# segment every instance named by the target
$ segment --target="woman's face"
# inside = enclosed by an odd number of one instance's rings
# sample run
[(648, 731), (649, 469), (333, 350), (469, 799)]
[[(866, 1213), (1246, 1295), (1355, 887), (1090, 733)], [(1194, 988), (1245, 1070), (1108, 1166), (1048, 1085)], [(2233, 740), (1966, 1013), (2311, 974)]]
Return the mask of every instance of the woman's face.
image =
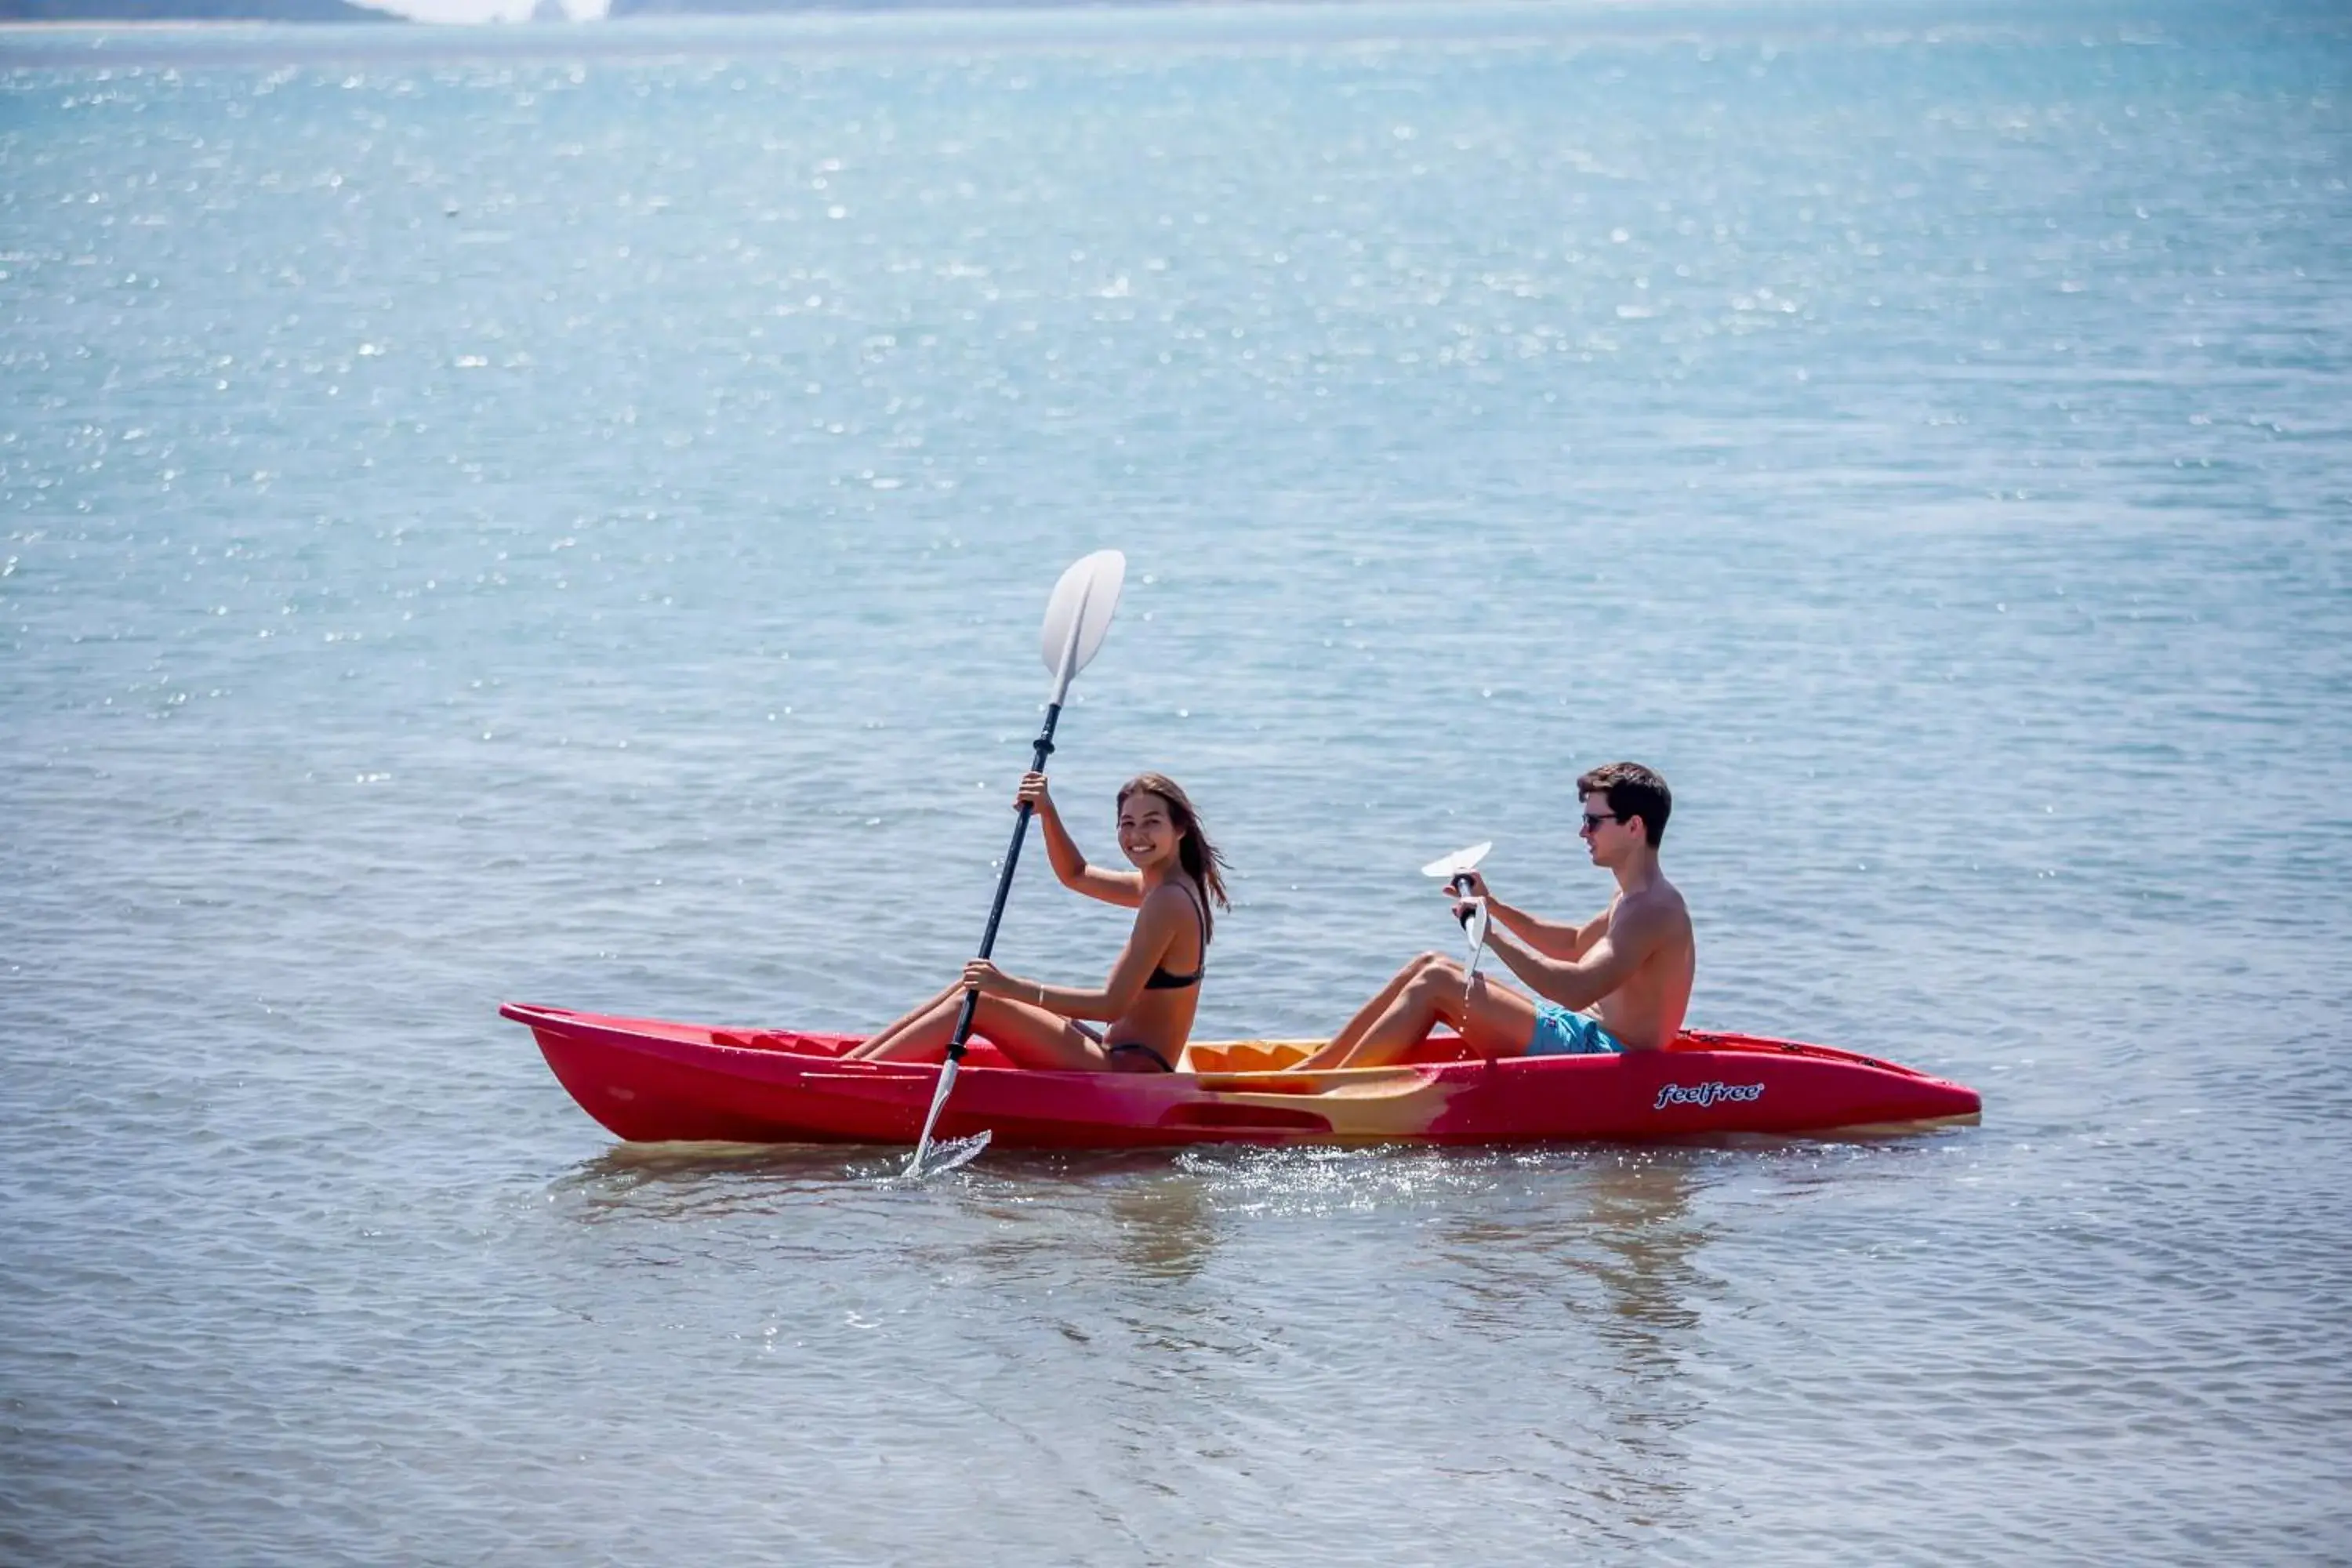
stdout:
[(1167, 801), (1155, 795), (1139, 790), (1128, 796), (1118, 808), (1118, 830), (1120, 847), (1131, 863), (1140, 870), (1170, 862), (1176, 857), (1182, 835), (1174, 825), (1173, 814)]

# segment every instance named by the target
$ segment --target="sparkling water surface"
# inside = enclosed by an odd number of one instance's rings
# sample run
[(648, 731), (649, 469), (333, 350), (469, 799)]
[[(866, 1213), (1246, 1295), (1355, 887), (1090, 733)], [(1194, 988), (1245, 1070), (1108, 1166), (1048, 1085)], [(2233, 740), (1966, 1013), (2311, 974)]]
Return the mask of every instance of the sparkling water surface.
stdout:
[[(2342, 1560), (2352, 1553), (2352, 348), (2351, 33), (2330, 7), (1209, 10), (399, 33), (259, 29), (0, 32), (0, 1559), (44, 1563), (1688, 1561)], [(1103, 544), (1130, 557), (1119, 621), (1064, 721), (1055, 790), (1098, 857), (1120, 778), (1159, 767), (1193, 790), (1235, 869), (1202, 1003), (1204, 1036), (1327, 1032), (1404, 956), (1454, 937), (1418, 865), (1486, 837), (1498, 891), (1570, 915), (1605, 897), (1572, 835), (1576, 771), (1631, 754), (1675, 785), (1666, 858), (1699, 921), (1696, 1021), (1876, 1050), (1982, 1089), (1983, 1126), (1905, 1140), (1454, 1152), (1299, 1150), (1048, 1157), (998, 1151), (935, 1184), (898, 1184), (892, 1152), (631, 1148), (609, 1139), (556, 1086), (500, 999), (734, 1023), (866, 1029), (948, 976), (975, 942), (1046, 682), (1034, 645), (1055, 574)], [(1108, 963), (1120, 920), (1056, 888), (1025, 859), (999, 950), (1015, 972), (1081, 982)]]

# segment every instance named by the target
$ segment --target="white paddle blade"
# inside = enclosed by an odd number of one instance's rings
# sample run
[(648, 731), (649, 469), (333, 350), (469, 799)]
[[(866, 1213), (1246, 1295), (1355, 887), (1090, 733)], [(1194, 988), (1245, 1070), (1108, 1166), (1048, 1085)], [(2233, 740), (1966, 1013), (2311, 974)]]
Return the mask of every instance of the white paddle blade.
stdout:
[(916, 1149), (904, 1173), (907, 1179), (920, 1179), (925, 1173), (926, 1161), (930, 1148), (932, 1132), (955, 1080), (959, 1065), (955, 1058), (950, 1057), (943, 1063)]
[(992, 1131), (984, 1129), (977, 1134), (962, 1139), (942, 1140), (935, 1143), (920, 1174), (927, 1179), (960, 1168), (971, 1163), (989, 1146)]
[(1457, 851), (1432, 861), (1422, 868), (1422, 874), (1427, 877), (1450, 879), (1454, 876), (1475, 868), (1493, 847), (1493, 841), (1486, 841)]
[(1044, 663), (1055, 678), (1052, 702), (1061, 703), (1071, 679), (1092, 659), (1107, 635), (1123, 584), (1125, 558), (1118, 550), (1103, 550), (1083, 558), (1066, 570), (1056, 585), (1048, 606), (1040, 646)]

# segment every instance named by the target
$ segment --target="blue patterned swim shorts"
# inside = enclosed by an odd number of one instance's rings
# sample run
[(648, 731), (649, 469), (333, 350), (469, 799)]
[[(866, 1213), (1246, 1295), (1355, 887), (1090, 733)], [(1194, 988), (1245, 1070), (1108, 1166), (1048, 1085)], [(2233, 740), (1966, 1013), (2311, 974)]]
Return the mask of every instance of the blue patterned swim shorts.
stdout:
[(1624, 1047), (1591, 1016), (1571, 1011), (1548, 1001), (1538, 1001), (1535, 1031), (1526, 1054), (1530, 1057), (1606, 1054), (1622, 1054)]

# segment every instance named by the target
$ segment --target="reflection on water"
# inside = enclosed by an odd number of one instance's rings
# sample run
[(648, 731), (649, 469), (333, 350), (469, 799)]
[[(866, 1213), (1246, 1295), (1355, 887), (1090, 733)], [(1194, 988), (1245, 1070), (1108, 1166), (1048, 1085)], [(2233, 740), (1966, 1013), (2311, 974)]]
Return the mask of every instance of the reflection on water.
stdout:
[(1115, 1228), (1118, 1260), (1138, 1279), (1192, 1280), (1201, 1274), (1215, 1239), (1202, 1178), (1174, 1168), (1155, 1179), (1149, 1176), (1111, 1187), (1107, 1195), (1108, 1215)]
[[(1360, 1446), (1360, 1423), (1381, 1430), (1382, 1451), (1412, 1451), (1433, 1480), (1549, 1509), (1628, 1541), (1678, 1521), (1688, 1508), (1689, 1429), (1707, 1410), (1706, 1384), (1687, 1374), (1705, 1357), (1708, 1282), (1695, 1259), (1716, 1231), (1694, 1213), (1714, 1169), (1743, 1170), (1741, 1155), (1709, 1150), (1555, 1149), (1526, 1152), (1235, 1147), (1098, 1153), (1003, 1152), (938, 1184), (895, 1184), (895, 1151), (702, 1148), (608, 1152), (558, 1184), (575, 1217), (626, 1233), (600, 1247), (607, 1262), (688, 1263), (751, 1273), (778, 1300), (767, 1331), (785, 1354), (816, 1350), (847, 1365), (885, 1367), (891, 1394), (1021, 1457), (1037, 1478), (1107, 1509), (1118, 1495), (1174, 1500), (1202, 1486), (1288, 1489), (1308, 1498), (1340, 1479), (1330, 1460)], [(1063, 1428), (1092, 1434), (1074, 1447)]]
[(1711, 1232), (1689, 1212), (1697, 1183), (1695, 1152), (1604, 1150), (1535, 1156), (1526, 1187), (1498, 1212), (1448, 1221), (1437, 1227), (1440, 1252), (1472, 1301), (1462, 1316), (1472, 1331), (1542, 1343), (1582, 1340), (1556, 1363), (1579, 1369), (1571, 1381), (1528, 1413), (1535, 1463), (1551, 1465), (1599, 1519), (1618, 1511), (1643, 1529), (1670, 1521), (1686, 1494), (1687, 1455), (1679, 1434), (1700, 1415), (1705, 1396), (1681, 1375), (1705, 1350), (1700, 1341), (1702, 1280), (1692, 1260)]
[(1573, 1174), (1573, 1183), (1551, 1194), (1545, 1205), (1499, 1217), (1459, 1220), (1440, 1227), (1453, 1259), (1463, 1266), (1479, 1304), (1473, 1315), (1484, 1321), (1516, 1321), (1533, 1310), (1556, 1308), (1583, 1314), (1591, 1308), (1589, 1282), (1603, 1286), (1603, 1310), (1649, 1340), (1660, 1330), (1690, 1327), (1695, 1321), (1675, 1291), (1690, 1279), (1687, 1258), (1706, 1235), (1687, 1215), (1695, 1178), (1682, 1151), (1603, 1150), (1548, 1157), (1576, 1162), (1553, 1174)]
[(1631, 1371), (1671, 1364), (1670, 1345), (1699, 1322), (1688, 1295), (1696, 1277), (1690, 1259), (1710, 1233), (1687, 1212), (1694, 1179), (1688, 1166), (1671, 1155), (1605, 1164), (1594, 1172), (1589, 1195), (1593, 1233), (1604, 1255), (1593, 1270), (1608, 1289), (1611, 1324), (1603, 1332), (1625, 1353)]
[(684, 1219), (773, 1204), (778, 1192), (832, 1187), (845, 1182), (886, 1180), (903, 1170), (904, 1157), (887, 1151), (816, 1146), (711, 1143), (618, 1144), (574, 1167), (550, 1185), (551, 1195), (569, 1199), (577, 1216), (586, 1223), (606, 1223), (619, 1218)]

